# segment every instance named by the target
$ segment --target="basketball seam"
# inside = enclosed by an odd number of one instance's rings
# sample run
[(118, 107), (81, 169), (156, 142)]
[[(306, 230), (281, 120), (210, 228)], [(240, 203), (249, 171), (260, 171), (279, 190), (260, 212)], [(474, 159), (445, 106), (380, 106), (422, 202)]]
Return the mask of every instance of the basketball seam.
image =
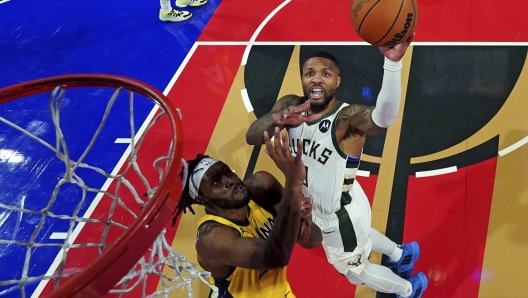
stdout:
[(398, 13), (392, 25), (388, 30), (384, 36), (381, 39), (374, 43), (375, 44), (379, 43), (382, 40), (390, 33), (399, 17), (403, 8), (403, 7), (405, 0), (402, 0), (401, 3), (401, 5)]
[(358, 31), (358, 34), (360, 34), (361, 28), (364, 21), (367, 17), (368, 15), (371, 11), (381, 0), (378, 0), (377, 2), (373, 4), (369, 10), (368, 10), (363, 18), (364, 19), (362, 19), (357, 31)]
[(409, 31), (409, 37), (413, 33), (418, 21), (419, 15), (419, 14), (416, 10), (416, 2), (413, 0), (414, 16), (415, 16), (413, 24), (412, 30)]

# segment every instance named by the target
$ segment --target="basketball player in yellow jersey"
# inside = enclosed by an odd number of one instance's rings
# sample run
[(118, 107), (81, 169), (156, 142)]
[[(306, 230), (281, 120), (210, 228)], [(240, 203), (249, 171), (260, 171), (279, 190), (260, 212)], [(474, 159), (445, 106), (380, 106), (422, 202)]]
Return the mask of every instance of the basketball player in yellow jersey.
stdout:
[[(411, 277), (414, 266), (420, 253), (418, 243), (414, 242), (404, 245), (398, 245), (376, 230), (371, 227), (371, 210), (367, 197), (355, 177), (358, 170), (361, 156), (367, 135), (374, 135), (380, 133), (394, 122), (398, 114), (401, 94), (401, 77), (402, 59), (415, 34), (410, 39), (392, 48), (380, 47), (381, 53), (385, 56), (383, 81), (376, 105), (371, 107), (357, 104), (350, 105), (336, 100), (335, 93), (341, 82), (339, 63), (334, 56), (326, 52), (315, 52), (304, 62), (301, 78), (304, 96), (288, 95), (279, 99), (269, 113), (256, 120), (250, 127), (246, 135), (247, 144), (259, 145), (264, 142), (263, 133), (273, 131), (275, 127), (286, 128), (290, 136), (292, 154), (302, 155), (307, 173), (302, 189), (304, 195), (310, 199), (313, 206), (312, 215), (313, 223), (323, 231), (322, 245), (330, 263), (353, 284), (363, 284), (379, 292), (397, 294), (397, 297), (407, 297), (420, 298), (427, 287), (427, 277), (421, 272)], [(368, 258), (372, 249), (389, 256), (389, 263), (393, 270), (381, 265), (369, 263)], [(295, 141), (303, 141), (304, 149), (294, 146)]]
[[(283, 131), (282, 144), (272, 146), (268, 135), (265, 139), (267, 151), (279, 169), (284, 173), (286, 180), (284, 187), (268, 172), (258, 172), (243, 182), (224, 162), (206, 156), (200, 155), (189, 164), (188, 171), (189, 175), (177, 209), (176, 220), (180, 213), (188, 208), (193, 212), (191, 204), (203, 205), (207, 214), (199, 222), (196, 245), (199, 262), (204, 269), (210, 272), (219, 291), (219, 298), (291, 298), (295, 297), (286, 278), (286, 268), (296, 242), (307, 249), (318, 246), (322, 239), (319, 228), (311, 223), (311, 204), (302, 196), (301, 185), (305, 178), (305, 168), (300, 156), (294, 157), (290, 154), (287, 134)], [(282, 140), (277, 129), (274, 140)]]

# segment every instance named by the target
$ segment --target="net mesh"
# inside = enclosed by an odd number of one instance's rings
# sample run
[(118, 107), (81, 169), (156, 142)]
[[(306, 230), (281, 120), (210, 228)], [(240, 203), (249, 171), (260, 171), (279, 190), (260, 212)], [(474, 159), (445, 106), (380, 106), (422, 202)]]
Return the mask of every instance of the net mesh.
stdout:
[[(135, 105), (142, 99), (141, 107), (145, 107), (144, 101), (153, 102), (123, 88), (119, 88), (107, 93), (109, 98), (99, 123), (85, 144), (75, 144), (76, 135), (88, 132), (71, 129), (72, 125), (62, 123), (61, 115), (69, 110), (65, 107), (73, 98), (65, 96), (66, 90), (58, 86), (51, 93), (47, 102), (53, 134), (39, 134), (29, 125), (24, 126), (2, 116), (0, 122), (5, 125), (1, 130), (14, 129), (20, 142), (35, 142), (52, 154), (54, 163), (59, 163), (61, 167), (48, 165), (48, 169), (61, 169), (54, 186), (49, 187), (50, 194), (45, 192), (46, 187), (36, 188), (39, 196), (28, 196), (23, 200), (13, 200), (5, 195), (0, 195), (0, 221), (7, 222), (4, 229), (0, 229), (0, 247), (3, 256), (18, 255), (10, 264), (0, 280), (0, 295), (18, 292), (17, 296), (27, 297), (31, 291), (34, 297), (47, 294), (58, 288), (101, 256), (128, 228), (138, 218), (142, 210), (155, 195), (160, 181), (164, 180), (169, 165), (174, 166), (170, 159), (174, 144), (167, 129), (167, 114), (156, 105), (152, 109), (143, 125), (138, 129)], [(217, 289), (208, 282), (209, 273), (200, 269), (171, 248), (164, 228), (149, 249), (133, 267), (109, 292), (118, 296), (143, 297), (167, 296), (172, 290), (186, 287), (189, 297), (193, 297), (192, 283), (196, 278), (212, 288), (215, 298)], [(109, 119), (124, 121), (129, 132), (129, 138), (121, 138), (115, 142), (129, 144), (114, 168), (98, 165), (105, 151), (104, 144), (98, 141), (105, 133), (105, 128), (112, 130), (115, 124), (108, 125)], [(0, 158), (4, 162), (17, 159), (16, 152), (11, 151)], [(182, 159), (184, 179), (187, 174), (186, 164)], [(15, 229), (9, 224), (8, 217), (14, 218)], [(101, 91), (96, 91), (97, 99), (100, 106)], [(43, 266), (47, 268), (44, 273), (39, 271)], [(52, 264), (46, 264), (45, 260), (53, 260)]]

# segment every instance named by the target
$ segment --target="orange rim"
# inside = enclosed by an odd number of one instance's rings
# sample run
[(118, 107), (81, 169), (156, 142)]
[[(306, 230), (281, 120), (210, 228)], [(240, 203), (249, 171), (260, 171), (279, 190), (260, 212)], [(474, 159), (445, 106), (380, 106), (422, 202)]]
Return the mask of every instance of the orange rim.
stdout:
[(183, 153), (183, 143), (184, 137), (182, 123), (178, 113), (172, 104), (161, 92), (149, 85), (137, 80), (121, 76), (102, 74), (72, 74), (45, 78), (17, 84), (0, 90), (0, 104), (23, 97), (50, 91), (59, 86), (65, 89), (85, 87), (101, 87), (118, 88), (123, 87), (128, 90), (149, 98), (158, 104), (167, 114), (174, 132), (173, 141), (173, 149), (168, 170), (156, 193), (124, 234), (120, 236), (108, 250), (81, 272), (52, 292), (45, 298), (80, 297), (101, 297), (108, 293), (130, 270), (144, 254), (164, 228), (178, 202), (182, 189), (178, 166)]

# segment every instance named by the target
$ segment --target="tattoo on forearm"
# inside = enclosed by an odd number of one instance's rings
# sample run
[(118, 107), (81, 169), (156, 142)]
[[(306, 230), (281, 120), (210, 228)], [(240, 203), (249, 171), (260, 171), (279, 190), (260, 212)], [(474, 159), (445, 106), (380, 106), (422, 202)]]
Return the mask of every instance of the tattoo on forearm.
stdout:
[(274, 107), (271, 112), (255, 121), (250, 127), (246, 135), (246, 139), (251, 143), (264, 143), (263, 134), (266, 130), (270, 135), (273, 134), (274, 128), (276, 125), (273, 118), (273, 114), (281, 111), (291, 106), (300, 104), (300, 98), (295, 96), (287, 96), (277, 101)]
[(337, 124), (343, 122), (347, 122), (351, 125), (347, 133), (347, 136), (351, 136), (357, 134), (362, 135), (371, 128), (375, 126), (375, 125), (372, 119), (372, 112), (375, 107), (370, 107), (362, 105), (351, 105), (351, 106), (344, 108), (340, 113), (337, 119)]

